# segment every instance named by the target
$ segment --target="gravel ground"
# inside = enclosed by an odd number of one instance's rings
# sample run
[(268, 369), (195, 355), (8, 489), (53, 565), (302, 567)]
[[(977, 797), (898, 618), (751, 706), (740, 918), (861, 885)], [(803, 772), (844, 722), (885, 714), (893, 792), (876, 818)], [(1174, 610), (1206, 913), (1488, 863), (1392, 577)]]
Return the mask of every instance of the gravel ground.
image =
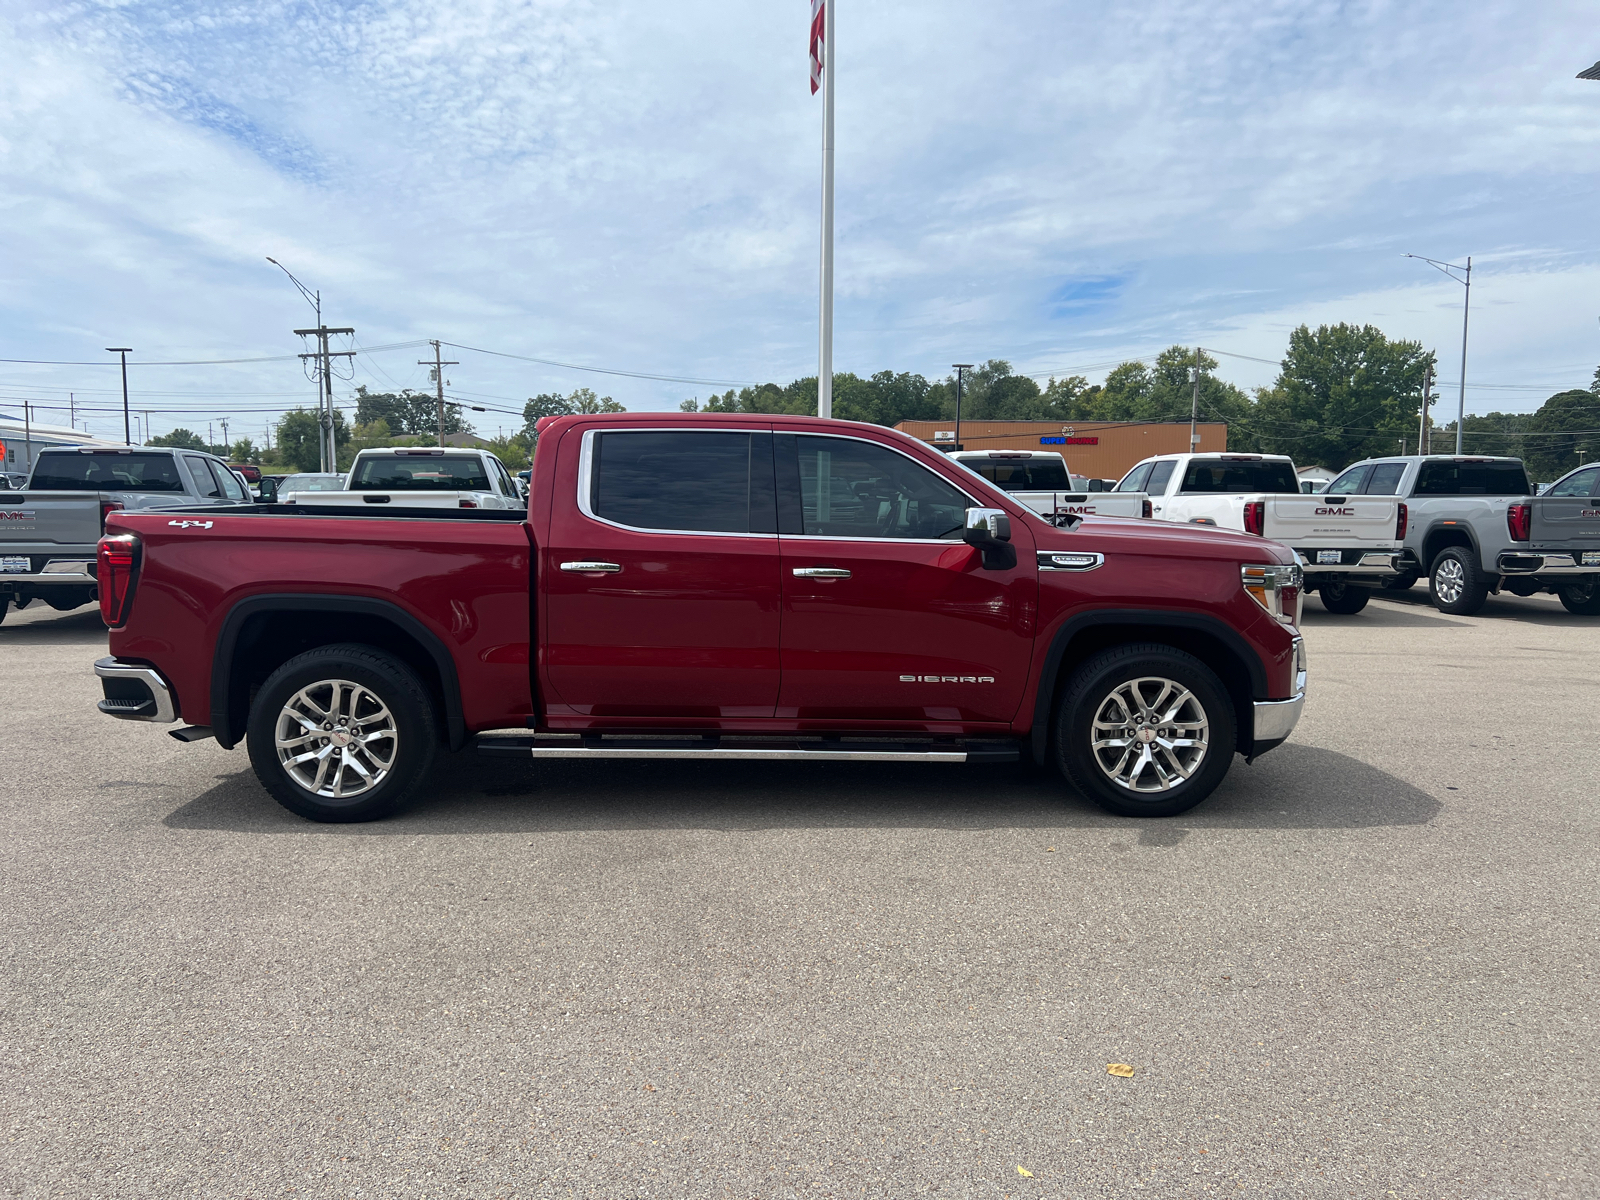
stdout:
[(1600, 1194), (1596, 920), (1600, 854), (1594, 677), (1600, 622), (1570, 617), (1550, 598), (1496, 598), (1476, 619), (1440, 616), (1417, 591), (1339, 619), (1307, 604), (1312, 689), (1294, 741), (1231, 776), (1201, 809), (1167, 822), (1117, 820), (1026, 767), (524, 763), (456, 756), (413, 810), (377, 826), (317, 826), (289, 816), (255, 784), (242, 751), (172, 742), (160, 728), (102, 718), (90, 665), (106, 641), (94, 613), (12, 612), (0, 629), (6, 721), (0, 744), (4, 975), (0, 982), (0, 1189), (19, 1197), (738, 1197), (957, 1196), (1590, 1197)]

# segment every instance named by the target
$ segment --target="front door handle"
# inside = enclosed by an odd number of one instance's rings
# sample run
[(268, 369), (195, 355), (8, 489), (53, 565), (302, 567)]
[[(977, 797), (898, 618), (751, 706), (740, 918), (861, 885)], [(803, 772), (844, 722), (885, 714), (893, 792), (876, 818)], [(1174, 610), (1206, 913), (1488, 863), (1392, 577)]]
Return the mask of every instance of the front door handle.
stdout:
[(618, 573), (623, 569), (619, 564), (599, 561), (572, 561), (560, 563), (560, 571), (576, 573)]
[(824, 567), (812, 567), (808, 568), (793, 568), (793, 576), (805, 578), (849, 579), (852, 573), (847, 569)]

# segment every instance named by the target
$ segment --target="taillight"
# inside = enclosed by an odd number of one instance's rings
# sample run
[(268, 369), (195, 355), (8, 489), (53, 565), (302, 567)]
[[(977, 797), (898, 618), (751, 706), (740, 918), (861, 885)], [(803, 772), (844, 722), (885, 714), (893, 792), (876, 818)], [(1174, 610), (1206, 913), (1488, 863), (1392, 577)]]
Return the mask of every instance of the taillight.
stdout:
[(97, 576), (100, 606), (103, 619), (107, 626), (117, 628), (125, 624), (130, 609), (141, 550), (141, 543), (134, 534), (102, 536), (97, 545)]
[(1153, 519), (1153, 505), (1151, 500), (1147, 498), (1142, 501), (1142, 515), (1144, 519)]
[(1400, 542), (1405, 538), (1408, 526), (1408, 506), (1402, 502), (1398, 504), (1397, 521), (1395, 539)]
[(1517, 541), (1526, 541), (1530, 539), (1531, 514), (1531, 506), (1524, 504), (1513, 504), (1507, 508), (1507, 521), (1509, 533), (1512, 540)]
[(473, 509), (478, 507), (477, 502), (467, 499), (460, 499), (458, 507), (464, 509)]
[(103, 533), (105, 526), (106, 520), (109, 514), (114, 511), (122, 510), (124, 506), (122, 502), (101, 500), (100, 505), (100, 527)]
[(1249, 534), (1263, 535), (1265, 501), (1258, 500), (1245, 504), (1243, 513), (1244, 523), (1244, 531)]

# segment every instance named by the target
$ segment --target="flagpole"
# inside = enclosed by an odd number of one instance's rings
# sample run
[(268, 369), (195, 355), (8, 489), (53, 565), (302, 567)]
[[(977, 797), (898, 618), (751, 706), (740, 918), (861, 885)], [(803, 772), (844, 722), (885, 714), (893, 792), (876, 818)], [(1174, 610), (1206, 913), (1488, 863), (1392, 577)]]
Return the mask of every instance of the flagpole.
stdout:
[(823, 129), (820, 331), (817, 415), (826, 418), (832, 417), (832, 401), (834, 230), (834, 136), (835, 0), (823, 0), (824, 11), (823, 67), (824, 108)]

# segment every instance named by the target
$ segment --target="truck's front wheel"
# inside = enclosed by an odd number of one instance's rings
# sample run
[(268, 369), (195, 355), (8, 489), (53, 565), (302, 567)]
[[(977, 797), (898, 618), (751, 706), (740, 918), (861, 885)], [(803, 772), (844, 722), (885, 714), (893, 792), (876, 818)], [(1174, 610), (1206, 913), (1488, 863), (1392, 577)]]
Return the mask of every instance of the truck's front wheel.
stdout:
[(1229, 769), (1236, 742), (1234, 711), (1226, 690), (1213, 672), (1197, 658), (1160, 644), (1130, 644), (1105, 650), (1085, 662), (1071, 677), (1058, 712), (1055, 745), (1058, 765), (1074, 786), (1108, 810), (1123, 816), (1173, 816), (1196, 806), (1214, 790)]
[(1572, 614), (1586, 616), (1600, 616), (1600, 587), (1593, 576), (1588, 579), (1563, 583), (1559, 588), (1558, 595), (1564, 607)]
[(438, 738), (432, 704), (421, 682), (406, 664), (372, 647), (344, 644), (316, 648), (292, 658), (273, 673), (256, 693), (246, 736), (252, 765), (263, 786), (285, 807), (306, 818), (326, 822), (360, 822), (386, 817), (429, 775)]

